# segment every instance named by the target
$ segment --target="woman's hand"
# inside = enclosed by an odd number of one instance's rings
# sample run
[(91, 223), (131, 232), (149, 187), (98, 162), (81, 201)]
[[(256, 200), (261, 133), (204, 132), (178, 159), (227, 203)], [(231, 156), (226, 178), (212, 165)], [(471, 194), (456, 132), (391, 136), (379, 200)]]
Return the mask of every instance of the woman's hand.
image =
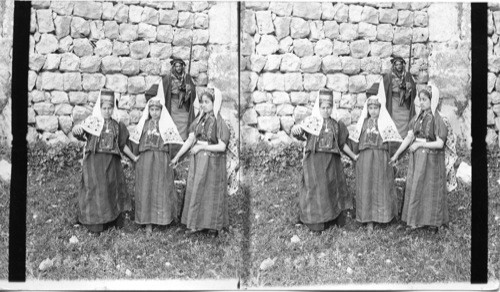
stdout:
[(359, 155), (360, 154), (355, 154), (353, 158), (351, 159), (356, 162), (357, 162)]
[(190, 151), (193, 155), (197, 154), (199, 151), (204, 150), (204, 145), (195, 145), (195, 147), (194, 145)]
[(389, 165), (394, 166), (397, 164), (398, 156), (400, 155), (394, 154), (393, 157), (392, 156), (389, 162)]
[(82, 129), (81, 125), (75, 125), (77, 126), (73, 127), (72, 131), (74, 135), (82, 135), (83, 133), (83, 127)]
[(137, 156), (135, 156), (133, 160), (134, 162), (134, 164), (135, 162), (136, 164), (139, 159), (139, 155)]
[(178, 159), (178, 158), (176, 155), (171, 161), (169, 164), (170, 167), (175, 168), (177, 167)]
[(294, 125), (291, 130), (292, 134), (298, 136), (302, 134), (302, 130), (300, 126), (296, 125)]
[(409, 151), (412, 152), (416, 151), (418, 148), (423, 147), (424, 144), (421, 142), (415, 142), (410, 146)]

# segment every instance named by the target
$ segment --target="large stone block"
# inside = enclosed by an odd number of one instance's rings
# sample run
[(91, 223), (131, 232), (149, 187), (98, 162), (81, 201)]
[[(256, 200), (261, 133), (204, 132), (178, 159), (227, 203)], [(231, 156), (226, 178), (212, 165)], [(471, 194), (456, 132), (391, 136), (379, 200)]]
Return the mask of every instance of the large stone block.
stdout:
[(322, 12), (321, 19), (324, 20), (333, 20), (335, 16), (336, 10), (337, 9), (334, 9), (333, 3), (329, 2), (321, 2), (321, 6)]
[(369, 6), (364, 6), (361, 15), (361, 22), (364, 22), (374, 24), (378, 24), (379, 22), (379, 15), (377, 9), (374, 8)]
[(241, 48), (241, 52), (242, 56), (248, 56), (254, 53), (255, 51), (255, 42), (253, 38), (249, 34), (243, 33), (242, 36)]
[(459, 17), (458, 12), (457, 3), (434, 3), (429, 6), (428, 10), (429, 20), (429, 40), (437, 42), (443, 42), (458, 38), (460, 33), (459, 28)]
[(322, 10), (321, 9), (321, 4), (317, 2), (294, 2), (293, 7), (292, 15), (297, 17), (314, 20), (318, 20), (321, 19)]
[(347, 92), (349, 89), (349, 76), (341, 73), (337, 73), (335, 74), (328, 74), (327, 77), (327, 82), (326, 86), (327, 88), (337, 92)]
[(68, 103), (63, 103), (55, 106), (55, 115), (60, 116), (62, 116), (71, 115), (73, 111), (73, 106)]
[[(495, 82), (499, 83), (500, 86), (500, 80), (498, 81), (496, 81), (497, 79), (496, 75), (490, 72), (488, 72), (487, 79), (488, 93), (491, 93), (495, 87)], [(500, 90), (500, 87), (496, 87), (499, 88)]]
[(37, 22), (38, 26), (38, 32), (41, 33), (49, 33), (54, 31), (55, 29), (54, 22), (52, 16), (52, 11), (49, 9), (42, 9), (36, 11)]
[(324, 88), (326, 84), (327, 80), (327, 78), (324, 74), (318, 73), (314, 74), (304, 74), (303, 77), (303, 85), (305, 90), (310, 90), (308, 91), (315, 90), (319, 90)]
[(102, 21), (98, 20), (99, 21), (91, 21), (89, 24), (90, 29), (90, 33), (89, 38), (93, 41), (97, 40), (104, 39), (105, 36), (104, 31), (104, 26)]
[(379, 9), (379, 22), (382, 23), (392, 24), (396, 24), (398, 17), (398, 10), (394, 9)]
[(293, 42), (293, 52), (299, 57), (309, 56), (314, 54), (314, 48), (312, 42), (307, 39), (295, 39)]
[(84, 38), (85, 39), (74, 39), (73, 42), (73, 51), (78, 57), (89, 56), (93, 55), (93, 47), (88, 39)]
[(36, 54), (35, 52), (35, 54), (31, 54), (29, 58), (29, 68), (34, 71), (40, 71), (44, 65), (46, 61), (47, 57), (47, 55)]
[(264, 69), (266, 71), (278, 71), (280, 68), (282, 60), (282, 55), (268, 55)]
[(301, 59), (295, 55), (290, 53), (287, 53), (282, 56), (280, 70), (283, 72), (295, 72), (299, 71), (301, 64)]
[(136, 5), (130, 5), (129, 8), (129, 17), (128, 15), (129, 22), (134, 23), (141, 23), (142, 13), (144, 9), (143, 7)]
[(374, 74), (380, 74), (381, 70), (381, 61), (379, 57), (369, 57), (361, 60), (361, 70), (365, 72), (365, 73)]
[(428, 28), (424, 27), (420, 28), (413, 28), (412, 35), (413, 39), (413, 43), (424, 43), (428, 41), (429, 33)]
[(355, 5), (354, 4), (349, 6), (349, 22), (353, 23), (357, 23), (361, 21), (362, 18), (363, 6)]
[(341, 57), (342, 68), (342, 72), (346, 74), (358, 74), (360, 71), (360, 60), (355, 58), (349, 57)]
[(261, 55), (269, 55), (274, 53), (278, 51), (279, 47), (278, 41), (275, 36), (269, 35), (263, 35), (260, 40), (256, 47), (256, 52)]
[(349, 79), (349, 92), (352, 93), (357, 93), (361, 92), (366, 91), (366, 80), (365, 76), (361, 75), (356, 75), (354, 76), (350, 76)]
[(50, 34), (42, 34), (40, 39), (37, 44), (36, 43), (35, 50), (40, 54), (49, 54), (55, 52), (58, 48), (59, 46), (57, 38), (54, 35)]
[(31, 95), (31, 99), (30, 97), (28, 98), (32, 100), (31, 101), (35, 103), (40, 102), (49, 101), (50, 99), (50, 93), (42, 91), (36, 90), (33, 91), (28, 94)]
[(256, 110), (253, 108), (249, 108), (251, 109), (247, 109), (244, 114), (242, 119), (243, 119), (244, 124), (249, 125), (256, 125), (257, 123), (257, 118), (258, 116)]
[(130, 44), (130, 57), (131, 57), (135, 59), (143, 59), (147, 57), (150, 51), (150, 46), (148, 41), (137, 41)]
[(153, 25), (158, 25), (159, 23), (159, 14), (158, 10), (149, 7), (145, 7), (141, 16), (141, 19), (142, 23)]
[(411, 9), (414, 10), (421, 10), (428, 7), (430, 3), (426, 2), (410, 2)]
[(57, 116), (55, 116), (39, 115), (35, 117), (36, 121), (36, 129), (38, 130), (50, 132), (56, 132), (58, 128), (58, 120)]
[(191, 11), (192, 7), (192, 2), (186, 1), (175, 1), (174, 0), (173, 7), (175, 10), (184, 11)]
[(127, 23), (123, 23), (119, 25), (119, 40), (124, 42), (128, 42), (136, 40), (138, 37), (138, 25), (135, 25)]
[(113, 20), (116, 14), (118, 7), (119, 6), (114, 6), (113, 3), (109, 2), (104, 2), (103, 4), (102, 2), (102, 7), (103, 11), (101, 17), (102, 20)]
[(70, 1), (51, 1), (50, 4), (50, 8), (51, 10), (59, 15), (63, 15), (67, 16), (72, 14), (71, 13), (73, 12), (74, 3)]
[(295, 39), (303, 38), (307, 38), (309, 35), (310, 31), (310, 27), (308, 23), (308, 22), (301, 18), (296, 17), (292, 17), (294, 18), (291, 18), (290, 27), (290, 36)]
[(375, 25), (364, 22), (360, 22), (358, 25), (358, 36), (364, 39), (371, 40), (375, 40), (377, 36), (377, 28)]
[(179, 27), (187, 29), (192, 29), (194, 25), (194, 14), (190, 12), (179, 12), (178, 18), (177, 27)]
[(306, 56), (301, 59), (301, 68), (302, 72), (309, 73), (315, 73), (320, 71), (322, 60), (319, 56)]
[(277, 17), (274, 19), (274, 23), (276, 34), (277, 39), (280, 40), (284, 38), (285, 37), (290, 35), (290, 31), (291, 19), (290, 17)]
[(347, 22), (349, 17), (349, 6), (343, 3), (337, 3), (333, 6), (334, 12), (334, 20), (338, 22)]
[(268, 132), (277, 133), (280, 129), (280, 118), (276, 116), (259, 116), (257, 126), (258, 130)]
[(78, 16), (89, 19), (100, 19), (102, 14), (102, 4), (98, 2), (77, 1), (75, 2), (74, 3), (73, 10), (73, 14), (74, 16)]
[(421, 27), (427, 27), (429, 23), (428, 15), (427, 12), (423, 11), (415, 11), (414, 14), (414, 26)]
[(106, 77), (102, 74), (99, 73), (95, 74), (91, 74), (83, 73), (82, 76), (82, 86), (84, 90), (88, 91), (95, 90), (99, 90), (104, 87), (106, 81)]
[(144, 77), (140, 76), (134, 76), (128, 78), (128, 84), (127, 89), (128, 93), (133, 94), (141, 93), (145, 92), (146, 88), (145, 80)]
[[(343, 108), (352, 110), (352, 109), (356, 102), (356, 95), (354, 94), (342, 94), (341, 97), (341, 99), (339, 103), (339, 108)], [(357, 119), (355, 120), (352, 119), (352, 114), (351, 116), (351, 120), (354, 120), (352, 121), (357, 122)]]
[(73, 123), (72, 118), (68, 116), (59, 116), (58, 119), (59, 127), (64, 134), (68, 134), (71, 131)]
[(327, 56), (332, 54), (333, 50), (333, 43), (328, 39), (322, 39), (317, 42), (314, 48), (315, 55), (322, 57)]
[(358, 36), (357, 32), (358, 28), (358, 24), (346, 23), (341, 23), (339, 27), (339, 31), (340, 35), (339, 36), (339, 40), (344, 41), (351, 41), (357, 38)]
[(200, 45), (207, 44), (209, 40), (209, 34), (208, 30), (198, 29), (197, 29), (193, 31), (193, 44), (198, 45)]
[(295, 108), (293, 105), (289, 104), (281, 104), (277, 106), (277, 112), (276, 114), (281, 117), (282, 116), (289, 116), (293, 115), (294, 110)]
[(59, 42), (58, 51), (64, 53), (69, 52), (72, 47), (71, 46), (73, 42), (73, 38), (69, 36), (67, 36), (59, 40)]
[(118, 108), (121, 109), (129, 110), (134, 107), (135, 101), (135, 95), (131, 95), (126, 94), (122, 95), (119, 101), (118, 102)]
[(77, 72), (71, 72), (69, 73), (64, 73), (63, 76), (63, 81), (64, 87), (63, 87), (65, 91), (74, 90), (80, 90), (82, 89), (81, 78), (81, 73)]
[(397, 45), (408, 44), (411, 42), (413, 33), (412, 28), (408, 27), (397, 27), (394, 29), (394, 33), (393, 44)]
[(78, 71), (80, 68), (80, 59), (77, 55), (70, 53), (65, 53), (61, 55), (61, 58), (59, 68), (62, 71)]
[(410, 49), (409, 51), (410, 46), (408, 45), (393, 45), (393, 55), (402, 57), (403, 58), (408, 58)]
[(178, 18), (178, 11), (174, 10), (163, 10), (162, 8), (159, 12), (159, 23), (162, 24), (174, 26), (177, 24)]
[(177, 29), (175, 34), (174, 35), (172, 44), (178, 46), (190, 46), (191, 42), (191, 38), (193, 35), (193, 31), (189, 29)]
[(256, 128), (248, 126), (242, 126), (241, 132), (241, 136), (245, 145), (252, 145), (257, 143), (261, 140), (261, 136), (259, 132)]
[(412, 27), (414, 23), (414, 14), (412, 11), (406, 10), (399, 10), (398, 13), (398, 18), (397, 25), (400, 26), (408, 27)]
[(84, 105), (87, 103), (88, 99), (88, 93), (84, 92), (74, 91), (70, 92), (69, 93), (69, 101), (71, 105)]
[(79, 65), (81, 72), (91, 73), (98, 72), (100, 68), (101, 64), (101, 58), (97, 56), (85, 56), (80, 59), (80, 65)]
[(161, 42), (168, 43), (172, 43), (174, 38), (173, 28), (169, 25), (159, 25), (157, 28), (157, 40)]
[(104, 39), (97, 41), (95, 44), (94, 54), (102, 57), (111, 55), (113, 51), (113, 43), (108, 39)]
[(118, 73), (122, 70), (121, 65), (121, 63), (119, 57), (113, 56), (107, 56), (103, 58), (102, 57), (101, 66), (101, 71), (106, 74), (111, 73)]
[(266, 91), (273, 91), (277, 90), (280, 91), (284, 91), (284, 75), (279, 73), (263, 73), (259, 79), (259, 83), (262, 85), (259, 88)]
[(30, 70), (28, 73), (28, 91), (32, 91), (35, 85), (36, 85), (36, 81), (38, 76), (36, 72)]
[(240, 81), (240, 85), (241, 91), (246, 92), (252, 92), (255, 90), (259, 77), (255, 72), (253, 72), (243, 71), (242, 73), (241, 71)]
[(64, 90), (64, 87), (63, 74), (59, 73), (45, 71), (40, 74), (38, 79), (41, 81), (41, 89), (44, 90), (60, 90), (60, 91)]
[(257, 30), (257, 26), (255, 12), (251, 10), (244, 10), (242, 13), (242, 28), (243, 32), (253, 35), (255, 34)]
[(106, 76), (106, 88), (116, 92), (123, 93), (127, 92), (128, 79), (127, 76), (120, 74), (109, 74), (107, 75)]
[(282, 116), (280, 117), (281, 129), (284, 131), (288, 134), (290, 134), (291, 129), (293, 126), (295, 122), (294, 118), (291, 116)]
[(138, 25), (137, 34), (139, 39), (141, 39), (151, 41), (155, 41), (157, 37), (157, 35), (156, 26), (144, 23), (139, 23)]
[(496, 91), (494, 91), (494, 93), (493, 91), (491, 95), (490, 93), (489, 99), (491, 100), (491, 104), (493, 105), (498, 104), (500, 104), (500, 93)]
[(261, 116), (274, 116), (276, 113), (276, 105), (275, 105), (271, 103), (260, 103), (255, 105), (255, 109), (257, 113)]
[(257, 11), (255, 13), (257, 25), (257, 32), (260, 34), (269, 34), (274, 32), (274, 28), (272, 19), (271, 15), (271, 11)]
[(119, 3), (115, 5), (116, 11), (115, 15), (113, 19), (120, 23), (123, 23), (128, 22), (129, 12), (129, 7), (130, 6)]
[(72, 116), (74, 124), (77, 124), (83, 120), (91, 114), (91, 110), (86, 107), (82, 106), (75, 106), (73, 109)]
[(257, 55), (255, 54), (250, 57), (251, 65), (251, 70), (255, 72), (260, 73), (264, 67), (267, 61), (267, 57), (265, 56)]
[(285, 91), (290, 92), (288, 91), (299, 90), (303, 90), (303, 86), (302, 75), (301, 73), (288, 73), (290, 74), (285, 74), (284, 81)]
[(305, 106), (296, 106), (294, 112), (293, 117), (294, 119), (296, 124), (300, 123), (303, 119), (311, 115), (311, 109)]
[(37, 115), (53, 115), (55, 110), (55, 109), (54, 105), (48, 102), (42, 102), (40, 103), (36, 103), (33, 105), (33, 109), (34, 109)]
[(372, 42), (371, 45), (370, 56), (375, 56), (381, 58), (387, 58), (391, 56), (392, 54), (392, 44), (389, 42)]
[[(146, 58), (148, 59), (144, 59), (140, 60), (140, 71), (145, 74), (150, 75), (159, 75), (160, 73), (161, 65), (159, 61), (159, 59), (153, 58)], [(195, 67), (194, 63), (191, 69), (193, 72)], [(197, 77), (194, 73), (192, 77)]]
[(274, 2), (274, 1), (270, 3), (269, 8), (270, 11), (279, 16), (290, 16), (292, 13), (293, 7), (293, 3), (289, 2)]
[(283, 53), (281, 54), (287, 53), (291, 53), (293, 50), (293, 39), (289, 36), (288, 36), (279, 41), (279, 53)]
[(333, 40), (338, 38), (340, 35), (340, 27), (336, 21), (325, 21), (324, 24), (324, 29), (325, 37)]
[(370, 45), (368, 40), (357, 40), (351, 42), (350, 45), (351, 56), (355, 58), (362, 58), (367, 57), (370, 51)]
[(500, 56), (489, 55), (488, 58), (488, 67), (489, 71), (495, 73), (499, 73), (500, 69)]
[(71, 23), (70, 32), (71, 37), (76, 38), (80, 38), (89, 36), (90, 32), (90, 22), (80, 17), (72, 17)]
[(150, 49), (151, 48), (150, 54), (152, 58), (157, 58), (162, 60), (170, 58), (172, 54), (172, 48), (170, 44), (160, 43), (151, 43)]
[(393, 42), (392, 41), (394, 37), (394, 29), (392, 25), (388, 24), (381, 24), (377, 26), (377, 37), (376, 35), (377, 40), (389, 42)]
[[(270, 101), (270, 97), (269, 99), (268, 96), (266, 92), (260, 91), (253, 91), (251, 97), (252, 102), (256, 104), (260, 103), (264, 103), (265, 102)], [(272, 94), (271, 97), (272, 99)]]
[(209, 24), (209, 22), (208, 15), (203, 13), (196, 13), (194, 17), (194, 28), (198, 28), (207, 29)]
[(277, 105), (282, 104), (289, 104), (290, 102), (290, 98), (287, 92), (276, 91), (272, 93), (272, 100), (273, 104)]
[(336, 56), (329, 55), (329, 56), (324, 57), (322, 60), (322, 72), (325, 73), (333, 73), (342, 71), (342, 66), (340, 58)]

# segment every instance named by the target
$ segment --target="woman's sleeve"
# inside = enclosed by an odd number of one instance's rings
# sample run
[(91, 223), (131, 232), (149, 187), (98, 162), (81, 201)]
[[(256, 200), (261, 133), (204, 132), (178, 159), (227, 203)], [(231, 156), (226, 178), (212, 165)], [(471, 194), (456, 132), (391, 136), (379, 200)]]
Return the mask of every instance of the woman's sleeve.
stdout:
[(443, 140), (444, 144), (446, 144), (447, 134), (448, 136), (448, 130), (442, 118), (438, 112), (435, 113), (434, 124), (435, 136), (441, 138), (439, 139)]
[(121, 122), (119, 122), (119, 137), (118, 142), (120, 151), (123, 151), (124, 148), (127, 144), (128, 139), (129, 141), (129, 132), (126, 126)]
[(417, 116), (418, 115), (414, 115), (410, 121), (409, 122), (408, 130), (409, 130), (413, 131)]
[(217, 138), (223, 142), (224, 142), (227, 146), (229, 141), (230, 135), (229, 129), (226, 124), (226, 123), (223, 119), (219, 117), (217, 120)]
[(339, 124), (339, 128), (338, 145), (340, 148), (341, 149), (343, 149), (345, 143), (346, 143), (349, 136), (349, 133), (347, 128), (343, 122), (339, 121), (338, 124)]
[(190, 133), (194, 133), (196, 129), (196, 127), (197, 119), (195, 119), (190, 125), (188, 129), (188, 134)]

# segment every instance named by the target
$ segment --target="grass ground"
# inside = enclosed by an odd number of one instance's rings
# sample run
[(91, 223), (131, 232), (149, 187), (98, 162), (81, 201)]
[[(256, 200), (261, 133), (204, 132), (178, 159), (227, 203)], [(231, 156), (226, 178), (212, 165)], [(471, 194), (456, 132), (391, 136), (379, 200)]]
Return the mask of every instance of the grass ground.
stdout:
[[(301, 167), (288, 169), (280, 173), (251, 169), (245, 171), (247, 181), (253, 184), (251, 195), (252, 210), (250, 218), (252, 227), (250, 235), (252, 263), (249, 280), (249, 286), (291, 286), (358, 283), (404, 283), (429, 282), (470, 281), (470, 188), (460, 184), (456, 190), (448, 194), (448, 205), (451, 221), (449, 228), (440, 230), (436, 235), (423, 229), (412, 233), (405, 231), (403, 223), (398, 221), (384, 226), (376, 226), (373, 233), (369, 234), (364, 226), (349, 218), (344, 228), (333, 227), (319, 235), (311, 233), (305, 226), (295, 226), (298, 209), (297, 200), (301, 185)], [(345, 168), (350, 193), (354, 193), (353, 166)], [(274, 260), (274, 265), (264, 271), (260, 269), (261, 263), (267, 259)], [(297, 236), (301, 240), (297, 243), (291, 242), (292, 236)]]
[[(178, 224), (165, 229), (153, 229), (152, 235), (148, 236), (143, 229), (128, 219), (123, 229), (110, 229), (94, 237), (83, 227), (76, 224), (76, 199), (81, 177), (81, 168), (65, 169), (56, 173), (43, 173), (38, 169), (30, 167), (28, 171), (28, 177), (27, 240), (27, 279), (118, 279), (122, 278), (171, 279), (218, 279), (239, 278), (242, 264), (242, 242), (244, 238), (243, 229), (244, 217), (249, 212), (242, 193), (229, 197), (230, 226), (227, 232), (220, 234), (216, 239), (202, 234), (189, 236), (185, 235)], [(133, 173), (130, 167), (125, 170), (129, 192), (132, 192), (133, 180)], [(38, 265), (47, 258), (53, 261), (53, 266), (41, 272)], [(72, 245), (69, 241), (75, 235), (79, 242)]]

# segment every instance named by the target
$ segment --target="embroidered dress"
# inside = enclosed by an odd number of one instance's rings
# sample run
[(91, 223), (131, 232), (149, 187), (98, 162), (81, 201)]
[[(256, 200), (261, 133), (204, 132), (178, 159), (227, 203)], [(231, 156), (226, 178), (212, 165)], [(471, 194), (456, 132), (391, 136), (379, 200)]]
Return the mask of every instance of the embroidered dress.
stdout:
[[(220, 230), (228, 225), (228, 209), (226, 197), (228, 185), (227, 183), (226, 152), (214, 152), (201, 150), (196, 154), (190, 156), (190, 163), (187, 181), (186, 192), (181, 222), (191, 230), (206, 229)], [(217, 144), (220, 139), (228, 146), (230, 133), (226, 124), (219, 114), (216, 120), (214, 113), (209, 113), (196, 120), (190, 127), (190, 133), (193, 132), (198, 143), (202, 143), (211, 145)]]
[(136, 164), (135, 205), (135, 221), (139, 224), (151, 224), (166, 225), (171, 223), (178, 216), (177, 197), (174, 186), (174, 172), (170, 164), (169, 148), (168, 144), (165, 144), (160, 134), (158, 122), (150, 119), (144, 125), (139, 145), (139, 159)]
[(83, 165), (82, 166), (83, 173), (81, 186), (78, 198), (78, 217), (79, 221), (93, 231), (103, 231), (103, 224), (111, 222), (118, 218), (121, 212), (130, 210), (130, 198), (127, 192), (124, 173), (121, 163), (120, 151), (124, 148), (128, 139), (129, 133), (126, 127), (123, 123), (119, 123), (112, 119), (104, 120), (103, 128), (99, 136), (92, 135), (86, 132), (78, 138), (86, 137), (87, 141), (84, 151)]
[(397, 215), (397, 197), (394, 182), (394, 173), (392, 167), (388, 164), (390, 160), (387, 143), (384, 144), (378, 128), (377, 119), (365, 118), (359, 141), (359, 147), (360, 153), (356, 165), (356, 220), (364, 223), (369, 222), (388, 223)]
[(352, 207), (352, 199), (347, 190), (346, 180), (341, 160), (340, 152), (347, 140), (349, 133), (346, 127), (342, 122), (338, 122), (329, 117), (323, 121), (319, 135), (319, 137), (306, 132), (305, 134), (307, 138), (303, 163), (303, 174), (301, 191), (299, 196), (300, 220), (311, 229), (320, 231), (326, 228), (326, 224), (339, 216), (342, 210), (348, 209)]
[[(402, 220), (412, 227), (431, 226), (438, 226), (449, 223), (449, 217), (446, 199), (446, 195), (447, 191), (446, 186), (447, 182), (445, 160), (445, 153), (444, 149), (429, 149), (420, 147), (415, 152), (410, 153), (410, 157), (402, 216)], [(438, 111), (433, 115), (431, 111), (424, 111), (410, 121), (410, 127), (413, 131), (415, 138), (428, 142), (435, 141), (438, 136), (446, 145), (447, 135), (447, 128)], [(433, 93), (433, 98), (438, 98)]]

